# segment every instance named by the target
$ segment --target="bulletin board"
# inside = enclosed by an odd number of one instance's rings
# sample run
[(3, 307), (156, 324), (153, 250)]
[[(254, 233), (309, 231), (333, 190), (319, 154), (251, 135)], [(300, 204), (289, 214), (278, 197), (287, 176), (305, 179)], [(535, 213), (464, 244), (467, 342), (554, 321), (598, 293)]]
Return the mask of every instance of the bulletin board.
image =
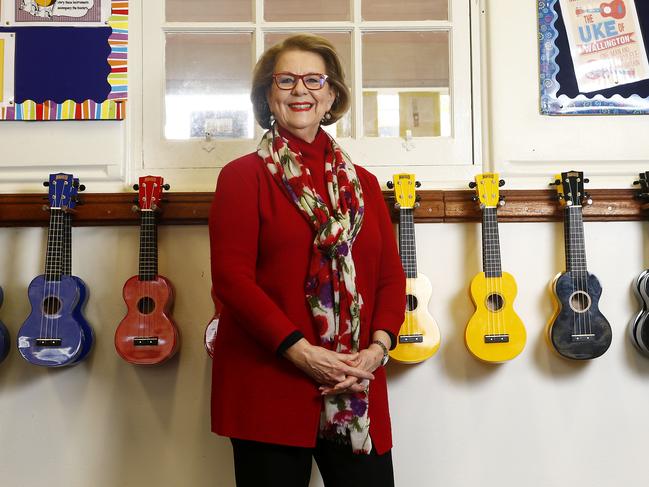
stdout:
[(128, 0), (0, 0), (2, 19), (0, 30), (0, 47), (4, 47), (0, 67), (0, 86), (3, 90), (0, 101), (0, 120), (13, 121), (104, 120), (123, 120), (126, 115), (128, 60)]
[(538, 11), (540, 67), (540, 113), (546, 115), (633, 114), (649, 114), (649, 1), (613, 0), (608, 2), (583, 0), (538, 0)]

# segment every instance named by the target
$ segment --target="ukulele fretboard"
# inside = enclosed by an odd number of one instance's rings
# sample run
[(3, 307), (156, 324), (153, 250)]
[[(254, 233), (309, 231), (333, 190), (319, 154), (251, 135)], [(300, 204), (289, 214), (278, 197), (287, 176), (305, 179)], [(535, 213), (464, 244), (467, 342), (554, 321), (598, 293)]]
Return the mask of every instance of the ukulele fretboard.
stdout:
[(414, 221), (412, 208), (402, 208), (400, 211), (399, 234), (399, 251), (403, 268), (407, 278), (417, 278), (417, 272), (416, 247)]
[(482, 222), (482, 243), (483, 269), (486, 277), (502, 277), (501, 260), (499, 238), (497, 215), (497, 209), (494, 207), (486, 207), (483, 209)]
[(584, 234), (582, 210), (582, 206), (570, 206), (565, 209), (564, 230), (566, 261), (566, 270), (575, 274), (582, 274), (587, 273), (587, 266), (585, 248)]
[(154, 280), (156, 279), (158, 272), (157, 231), (154, 212), (151, 210), (141, 210), (140, 237), (139, 262), (139, 279), (143, 281)]
[(52, 207), (50, 210), (50, 217), (45, 264), (45, 277), (46, 281), (60, 281), (63, 262), (63, 239), (65, 230), (64, 227), (64, 214), (61, 209)]

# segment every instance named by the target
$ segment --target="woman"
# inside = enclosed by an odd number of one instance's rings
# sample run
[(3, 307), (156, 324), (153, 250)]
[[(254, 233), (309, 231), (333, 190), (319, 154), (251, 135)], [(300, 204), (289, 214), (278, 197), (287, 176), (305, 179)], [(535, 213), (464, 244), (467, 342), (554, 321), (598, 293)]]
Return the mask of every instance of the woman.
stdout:
[(213, 289), (224, 306), (214, 346), (212, 393), (212, 430), (232, 440), (237, 486), (308, 486), (313, 455), (327, 486), (392, 486), (391, 434), (384, 364), (404, 316), (405, 281), (389, 216), (376, 177), (355, 164), (319, 125), (335, 123), (348, 109), (350, 94), (344, 83), (341, 65), (333, 46), (322, 37), (300, 33), (271, 48), (259, 59), (253, 75), (252, 101), (257, 121), (266, 131), (256, 152), (227, 164), (220, 173), (210, 217), (210, 234)]

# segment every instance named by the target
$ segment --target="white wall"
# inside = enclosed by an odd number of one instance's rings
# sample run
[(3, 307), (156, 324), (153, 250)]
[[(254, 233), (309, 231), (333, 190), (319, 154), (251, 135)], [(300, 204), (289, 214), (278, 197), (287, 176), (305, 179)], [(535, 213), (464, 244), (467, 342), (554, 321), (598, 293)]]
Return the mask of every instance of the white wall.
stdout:
[[(638, 307), (629, 288), (635, 276), (649, 264), (644, 248), (646, 224), (636, 222), (586, 223), (586, 241), (590, 270), (600, 277), (604, 290), (600, 307), (613, 326), (613, 345), (604, 356), (587, 364), (564, 361), (548, 350), (541, 333), (553, 309), (546, 285), (563, 266), (562, 227), (557, 223), (501, 224), (503, 267), (514, 275), (520, 287), (516, 307), (528, 329), (528, 345), (522, 355), (510, 363), (492, 367), (474, 360), (464, 348), (462, 332), (473, 309), (466, 289), (472, 276), (480, 270), (480, 232), (478, 224), (428, 224), (416, 226), (420, 271), (431, 278), (434, 294), (429, 308), (441, 328), (444, 343), (436, 356), (417, 366), (388, 365), (395, 444), (394, 454), (397, 486), (435, 485), (453, 487), (533, 487), (639, 485), (649, 425), (641, 413), (649, 409), (649, 361), (635, 352), (625, 334), (626, 324)], [(158, 368), (136, 368), (118, 359), (113, 346), (113, 331), (125, 313), (120, 289), (137, 268), (137, 227), (74, 228), (74, 271), (86, 281), (91, 293), (86, 314), (97, 334), (96, 346), (86, 363), (62, 370), (44, 370), (25, 363), (15, 349), (0, 367), (0, 474), (3, 487), (31, 487), (45, 483), (53, 487), (233, 486), (230, 443), (209, 433), (209, 361), (202, 346), (202, 333), (213, 312), (210, 296), (207, 228), (199, 226), (160, 228), (160, 271), (178, 287), (174, 316), (182, 331), (183, 344), (178, 357)], [(537, 63), (535, 2), (488, 2), (487, 73), (486, 107), (490, 161), (514, 175), (522, 167), (535, 171), (546, 156), (554, 169), (562, 159), (578, 162), (577, 152), (588, 153), (610, 126), (623, 132), (648, 131), (649, 117), (619, 117), (551, 118), (538, 115)], [(42, 125), (13, 123), (0, 125), (1, 162), (13, 166), (1, 183), (1, 191), (21, 191), (26, 187), (18, 176), (23, 159), (35, 167), (33, 180), (47, 172), (51, 153), (28, 144), (35, 130), (46, 141), (63, 147), (81, 147), (71, 157), (96, 167), (122, 168), (121, 158), (141, 143), (118, 123), (68, 123)], [(14, 336), (30, 310), (25, 290), (32, 277), (42, 272), (45, 229), (0, 229), (0, 284), (6, 293), (0, 316)], [(629, 136), (617, 165), (601, 165), (598, 186), (627, 186), (647, 149), (643, 139)], [(545, 135), (549, 133), (567, 137), (550, 150)], [(102, 141), (101, 151), (92, 151), (94, 141)], [(542, 146), (542, 157), (533, 150)]]

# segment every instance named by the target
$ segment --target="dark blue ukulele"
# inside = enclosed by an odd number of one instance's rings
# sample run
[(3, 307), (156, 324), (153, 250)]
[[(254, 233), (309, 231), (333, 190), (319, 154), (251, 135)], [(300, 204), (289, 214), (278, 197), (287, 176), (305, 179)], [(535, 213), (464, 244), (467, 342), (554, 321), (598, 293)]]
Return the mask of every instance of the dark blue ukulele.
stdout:
[(50, 216), (44, 274), (35, 277), (29, 285), (28, 294), (31, 307), (30, 314), (19, 330), (17, 338), (18, 349), (23, 358), (34, 365), (49, 367), (60, 367), (74, 363), (83, 349), (85, 337), (82, 327), (77, 319), (75, 310), (78, 306), (81, 292), (78, 283), (72, 276), (62, 275), (64, 222), (64, 213), (68, 209), (72, 194), (73, 178), (71, 174), (58, 173), (50, 175), (49, 180), (45, 185), (49, 187), (49, 196)]
[[(10, 339), (8, 331), (5, 325), (0, 320), (0, 362), (4, 360), (8, 353), (10, 345)], [(0, 306), (2, 305), (3, 299), (3, 292), (1, 287), (0, 289)]]
[(606, 352), (612, 342), (612, 332), (610, 324), (599, 309), (599, 302), (602, 291), (598, 278), (587, 270), (582, 211), (582, 204), (592, 204), (590, 197), (584, 190), (584, 183), (588, 182), (580, 171), (569, 171), (557, 176), (554, 183), (557, 187), (558, 197), (564, 207), (564, 227), (566, 266), (566, 271), (555, 277), (552, 284), (552, 290), (556, 303), (555, 314), (547, 329), (549, 342), (559, 355), (567, 359), (580, 360), (594, 359)]
[[(73, 313), (84, 333), (84, 343), (82, 349), (75, 362), (83, 360), (89, 353), (92, 348), (94, 341), (94, 332), (84, 315), (85, 306), (89, 295), (87, 286), (82, 279), (72, 274), (72, 232), (71, 228), (73, 211), (65, 211), (64, 216), (63, 251), (62, 274), (70, 276), (75, 279), (79, 287), (80, 295), (78, 304)], [(79, 201), (78, 192), (85, 190), (85, 186), (79, 184), (79, 178), (73, 178), (73, 181), (70, 200), (68, 206), (68, 210), (73, 210)]]

